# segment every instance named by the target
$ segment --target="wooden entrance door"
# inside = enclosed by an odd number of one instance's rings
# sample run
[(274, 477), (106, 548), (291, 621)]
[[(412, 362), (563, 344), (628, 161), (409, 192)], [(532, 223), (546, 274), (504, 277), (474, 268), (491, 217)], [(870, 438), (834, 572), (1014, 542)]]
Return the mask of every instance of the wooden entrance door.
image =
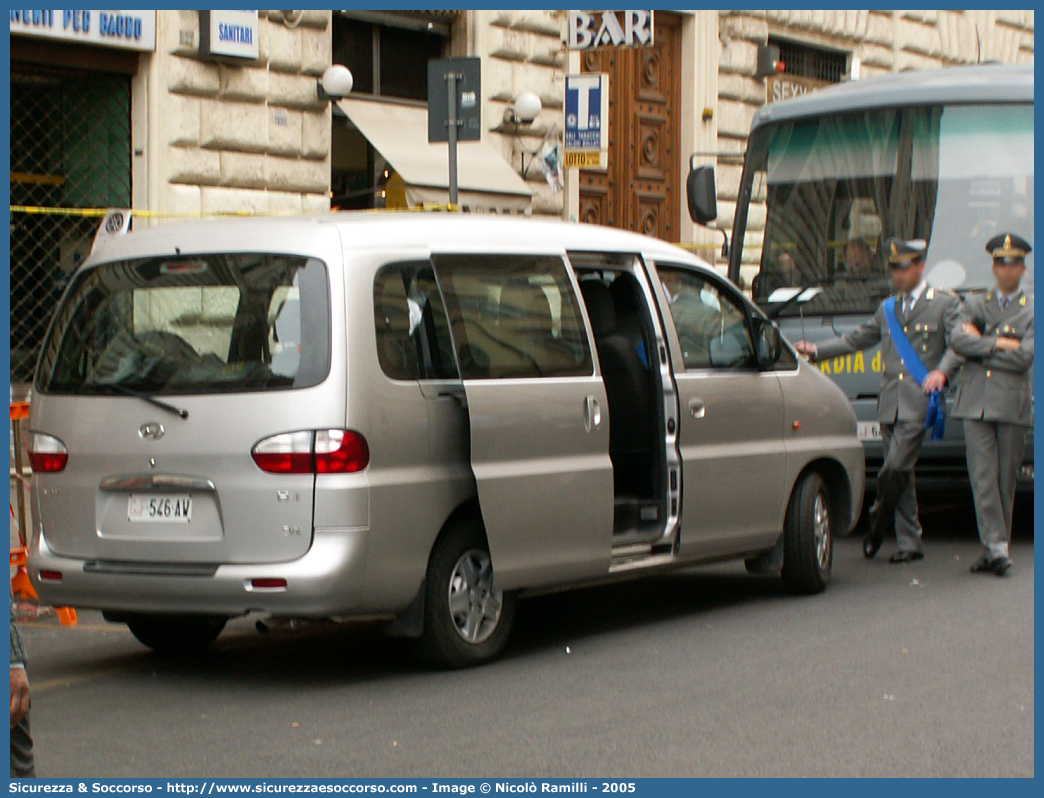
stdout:
[(627, 229), (673, 241), (678, 241), (681, 206), (680, 155), (681, 75), (681, 17), (657, 10), (655, 17), (655, 46), (624, 49), (609, 48), (582, 55), (582, 71), (587, 72), (605, 72), (610, 75), (608, 170), (580, 170), (580, 221)]

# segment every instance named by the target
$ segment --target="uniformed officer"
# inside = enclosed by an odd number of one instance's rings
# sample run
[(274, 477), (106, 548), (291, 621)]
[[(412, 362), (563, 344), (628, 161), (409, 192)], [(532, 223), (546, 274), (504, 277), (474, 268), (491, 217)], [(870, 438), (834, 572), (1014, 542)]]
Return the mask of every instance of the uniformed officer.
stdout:
[[(871, 319), (847, 335), (817, 344), (805, 341), (797, 342), (796, 349), (817, 361), (871, 348), (880, 342), (883, 371), (877, 407), (885, 455), (877, 480), (877, 498), (869, 513), (870, 529), (863, 543), (864, 556), (874, 558), (889, 530), (895, 528), (898, 549), (889, 562), (904, 563), (924, 558), (913, 472), (926, 432), (929, 408), (938, 409), (939, 393), (955, 375), (962, 361), (950, 348), (951, 339), (961, 323), (961, 300), (953, 292), (930, 287), (924, 279), (926, 241), (893, 239), (888, 242), (888, 264), (897, 294), (882, 302)], [(907, 347), (925, 369), (921, 385), (915, 375), (921, 369), (904, 361), (899, 347)], [(893, 308), (896, 328), (909, 344), (894, 340), (886, 314)]]
[(1033, 300), (1021, 288), (1026, 256), (1032, 249), (1027, 241), (1015, 234), (1005, 233), (990, 239), (985, 248), (992, 255), (996, 289), (972, 294), (966, 299), (965, 324), (953, 340), (953, 349), (967, 359), (961, 373), (953, 417), (964, 419), (968, 469), (974, 497), (979, 534), (986, 551), (971, 568), (972, 572), (1006, 575), (1012, 567), (1009, 549), (1016, 478), (1025, 450), (1027, 428), (1033, 425), (1032, 398), (1029, 372), (1033, 362)]

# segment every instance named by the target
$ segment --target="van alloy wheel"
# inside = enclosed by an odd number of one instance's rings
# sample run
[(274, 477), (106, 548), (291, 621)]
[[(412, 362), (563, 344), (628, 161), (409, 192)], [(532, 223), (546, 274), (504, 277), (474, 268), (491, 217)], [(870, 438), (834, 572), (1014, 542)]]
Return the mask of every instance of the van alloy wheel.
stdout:
[(444, 667), (460, 668), (488, 662), (503, 650), (512, 628), (518, 593), (498, 590), (495, 585), (494, 566), (481, 520), (476, 517), (463, 517), (450, 523), (433, 546), (423, 586), (424, 624), (421, 638), (417, 640), (417, 651), (431, 663)]
[(820, 568), (825, 570), (829, 568), (831, 555), (831, 542), (830, 537), (831, 533), (829, 512), (826, 493), (821, 490), (816, 495), (813, 511), (813, 527), (816, 550), (816, 555)]
[(503, 605), (503, 593), (494, 588), (492, 562), (487, 552), (471, 548), (459, 558), (453, 570), (448, 587), (448, 604), (454, 627), (463, 640), (471, 644), (483, 643), (497, 630)]
[(833, 552), (833, 538), (831, 512), (831, 499), (829, 485), (821, 474), (815, 471), (809, 471), (800, 476), (793, 489), (786, 515), (783, 538), (783, 565), (781, 574), (784, 582), (795, 592), (809, 594), (822, 592), (828, 584), (832, 568)]

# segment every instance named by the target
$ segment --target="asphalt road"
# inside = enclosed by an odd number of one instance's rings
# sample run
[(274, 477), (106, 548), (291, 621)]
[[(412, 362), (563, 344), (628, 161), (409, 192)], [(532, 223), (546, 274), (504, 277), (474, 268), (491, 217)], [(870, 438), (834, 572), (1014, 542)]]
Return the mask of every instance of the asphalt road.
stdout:
[(823, 596), (787, 596), (775, 580), (746, 576), (741, 564), (708, 567), (630, 583), (536, 598), (521, 604), (512, 643), (501, 662), (463, 672), (432, 672), (418, 665), (403, 642), (386, 639), (372, 630), (324, 626), (259, 635), (249, 620), (236, 621), (207, 655), (190, 662), (167, 662), (142, 649), (126, 630), (83, 612), (78, 628), (62, 628), (45, 621), (27, 625), (38, 771), (49, 776), (870, 776), (1033, 776), (1033, 518), (1020, 514), (1013, 577), (972, 576), (966, 569), (978, 554), (970, 505), (956, 504), (924, 513), (928, 559), (914, 565), (887, 565), (888, 544), (875, 562), (863, 561), (856, 538), (838, 541), (833, 584)]

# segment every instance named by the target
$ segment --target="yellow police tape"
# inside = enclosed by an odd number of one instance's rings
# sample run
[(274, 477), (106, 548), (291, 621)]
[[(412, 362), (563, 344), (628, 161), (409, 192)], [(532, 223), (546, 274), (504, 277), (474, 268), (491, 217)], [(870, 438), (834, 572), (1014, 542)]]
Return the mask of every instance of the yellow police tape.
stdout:
[[(221, 212), (199, 213), (168, 212), (131, 209), (132, 217), (151, 219), (181, 219), (215, 217), (293, 216), (302, 214), (294, 212), (282, 212), (228, 211)], [(31, 215), (47, 215), (104, 218), (113, 208), (72, 208), (19, 205), (10, 205), (10, 212)], [(460, 205), (426, 203), (415, 207), (391, 209), (383, 208), (365, 209), (370, 212), (460, 212)], [(675, 245), (688, 250), (716, 251), (720, 249), (719, 245), (675, 242)]]
[[(232, 211), (220, 211), (205, 213), (168, 212), (131, 209), (131, 217), (162, 219), (220, 217), (251, 217), (296, 216), (303, 214), (294, 211), (280, 212)], [(112, 208), (71, 208), (17, 205), (10, 205), (10, 212), (34, 215), (51, 215), (102, 218), (112, 210)], [(365, 209), (370, 212), (455, 212), (460, 210), (459, 205), (427, 203), (413, 208), (391, 209)]]

